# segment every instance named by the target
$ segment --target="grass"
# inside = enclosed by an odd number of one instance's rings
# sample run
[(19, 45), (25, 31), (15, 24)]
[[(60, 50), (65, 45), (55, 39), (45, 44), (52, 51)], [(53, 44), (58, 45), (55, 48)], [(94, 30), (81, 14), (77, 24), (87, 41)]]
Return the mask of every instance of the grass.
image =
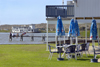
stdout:
[[(80, 31), (80, 36), (78, 37), (85, 37), (85, 31)], [(90, 31), (87, 31), (87, 37), (90, 37)]]
[[(93, 55), (91, 55), (87, 58), (85, 55), (81, 58), (78, 58), (78, 60), (72, 59), (68, 60), (66, 59), (63, 61), (57, 61), (57, 54), (54, 54), (51, 60), (48, 60), (49, 52), (50, 51), (46, 51), (46, 46), (45, 44), (42, 44), (38, 45), (0, 45), (0, 67), (96, 67), (94, 66), (99, 67), (100, 65), (100, 63), (90, 63), (90, 59), (93, 58)], [(96, 56), (99, 57), (100, 57), (100, 56)]]
[(11, 30), (0, 30), (0, 32), (11, 32)]

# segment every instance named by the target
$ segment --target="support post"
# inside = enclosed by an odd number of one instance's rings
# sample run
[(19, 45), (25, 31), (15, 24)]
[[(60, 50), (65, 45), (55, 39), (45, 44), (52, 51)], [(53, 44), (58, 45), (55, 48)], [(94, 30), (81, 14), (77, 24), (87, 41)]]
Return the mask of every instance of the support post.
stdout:
[(58, 39), (57, 38), (59, 37), (55, 36), (55, 44), (56, 48), (58, 47), (56, 46), (57, 44)]
[(70, 45), (74, 44), (73, 43), (73, 37), (70, 37)]
[(46, 28), (47, 32), (47, 42), (46, 49), (48, 52), (48, 20), (47, 22), (47, 30)]
[(85, 25), (85, 43), (87, 43), (87, 22)]
[(96, 41), (92, 40), (92, 45), (94, 53), (94, 58), (90, 60), (92, 61), (90, 62), (98, 62), (98, 59), (96, 59), (95, 50), (95, 42)]
[(76, 36), (76, 45), (78, 45), (78, 38)]
[(64, 60), (64, 58), (61, 58), (61, 52), (62, 48), (61, 45), (62, 47), (61, 40), (61, 36), (59, 36), (59, 47), (60, 45), (58, 52), (59, 50), (59, 58), (56, 59), (59, 61)]
[(65, 43), (65, 35), (64, 37), (64, 45)]
[(100, 26), (99, 28), (100, 24), (99, 23), (98, 30), (98, 45), (100, 48), (99, 39), (99, 30)]

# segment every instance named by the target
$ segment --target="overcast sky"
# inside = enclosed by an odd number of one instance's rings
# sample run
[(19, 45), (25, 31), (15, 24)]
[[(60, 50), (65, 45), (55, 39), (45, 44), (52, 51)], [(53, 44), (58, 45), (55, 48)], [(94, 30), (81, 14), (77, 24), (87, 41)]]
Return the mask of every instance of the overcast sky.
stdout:
[[(0, 0), (0, 25), (5, 24), (33, 24), (46, 23), (45, 8), (46, 5), (62, 5), (62, 0)], [(73, 1), (71, 0), (64, 0), (64, 3), (66, 6), (67, 2), (68, 1)]]

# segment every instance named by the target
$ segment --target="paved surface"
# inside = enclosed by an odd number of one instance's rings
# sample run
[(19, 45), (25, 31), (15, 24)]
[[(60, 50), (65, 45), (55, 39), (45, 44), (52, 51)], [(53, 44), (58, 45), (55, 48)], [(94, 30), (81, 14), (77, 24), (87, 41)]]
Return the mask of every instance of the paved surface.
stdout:
[[(91, 46), (89, 46), (89, 50), (90, 54), (94, 54), (93, 51), (93, 47)], [(96, 46), (95, 49), (96, 52), (99, 53), (100, 53), (100, 47)]]
[[(91, 46), (89, 46), (89, 52), (90, 54), (94, 54), (93, 51), (93, 47)], [(100, 47), (96, 46), (95, 51), (98, 53), (100, 53)], [(55, 51), (55, 49), (50, 50), (53, 51)], [(85, 53), (84, 51), (83, 53)]]

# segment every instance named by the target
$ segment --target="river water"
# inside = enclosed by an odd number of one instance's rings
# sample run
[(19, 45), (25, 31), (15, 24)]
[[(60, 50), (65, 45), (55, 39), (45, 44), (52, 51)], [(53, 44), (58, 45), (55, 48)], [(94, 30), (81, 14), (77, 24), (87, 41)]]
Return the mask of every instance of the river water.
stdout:
[[(42, 37), (43, 36), (45, 35), (46, 37), (46, 34), (47, 33), (32, 33), (34, 34), (30, 33), (26, 33), (25, 35), (27, 35), (31, 36), (32, 35), (37, 36), (41, 36), (41, 37), (34, 37), (34, 41), (31, 41), (31, 37), (23, 37), (23, 41), (20, 41), (20, 37), (16, 37), (12, 38), (12, 41), (9, 40), (9, 33), (0, 33), (0, 44), (45, 44), (46, 42), (47, 41), (42, 41)], [(49, 38), (48, 41), (50, 42), (51, 41), (55, 41), (55, 37), (53, 38)], [(53, 33), (48, 33), (49, 36), (55, 36), (57, 34)], [(63, 40), (65, 38), (60, 38)], [(21, 35), (21, 33), (18, 34)], [(16, 34), (18, 33), (13, 33)], [(47, 40), (46, 38), (44, 39)]]

